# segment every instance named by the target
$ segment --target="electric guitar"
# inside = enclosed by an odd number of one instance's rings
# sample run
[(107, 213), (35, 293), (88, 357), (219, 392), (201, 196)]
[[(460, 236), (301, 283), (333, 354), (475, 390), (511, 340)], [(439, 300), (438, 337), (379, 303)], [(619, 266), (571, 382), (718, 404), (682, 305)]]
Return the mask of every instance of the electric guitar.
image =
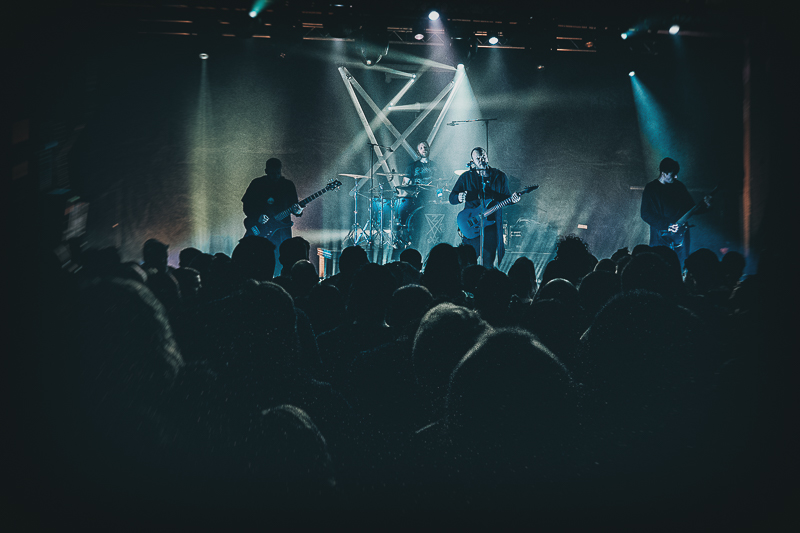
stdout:
[[(488, 221), (485, 219), (499, 209), (512, 203), (512, 197), (508, 198), (487, 209), (483, 214), (481, 207), (471, 208), (464, 208), (457, 216), (457, 223), (459, 230), (464, 237), (469, 239), (477, 237), (480, 235), (481, 222), (483, 218), (483, 227), (495, 224), (495, 221)], [(524, 190), (517, 192), (518, 197), (539, 188), (538, 184), (524, 188)]]
[[(689, 210), (679, 219), (673, 225), (678, 225), (678, 230), (674, 232), (667, 230), (660, 230), (660, 237), (667, 242), (669, 247), (674, 250), (681, 248), (684, 244), (685, 235), (690, 226), (688, 225), (688, 221), (705, 203), (705, 198), (704, 198)], [(719, 184), (718, 186), (705, 196), (713, 196), (719, 188)]]
[(293, 205), (283, 211), (271, 216), (263, 213), (258, 219), (256, 223), (248, 227), (245, 236), (251, 235), (269, 238), (279, 229), (293, 226), (293, 222), (289, 217), (294, 207), (303, 207), (326, 192), (338, 189), (342, 184), (339, 180), (333, 179), (324, 188)]

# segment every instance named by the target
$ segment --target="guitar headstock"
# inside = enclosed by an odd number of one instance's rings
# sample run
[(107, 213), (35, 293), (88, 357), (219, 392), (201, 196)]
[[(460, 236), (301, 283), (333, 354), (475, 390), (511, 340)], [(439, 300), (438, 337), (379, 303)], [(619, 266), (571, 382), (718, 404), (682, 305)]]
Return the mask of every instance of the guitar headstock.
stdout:
[(530, 192), (539, 188), (539, 184), (534, 184), (536, 185), (529, 186), (524, 189), (517, 194), (520, 195), (526, 194)]
[(342, 186), (342, 182), (337, 179), (333, 179), (327, 184), (325, 188), (329, 191), (337, 189)]

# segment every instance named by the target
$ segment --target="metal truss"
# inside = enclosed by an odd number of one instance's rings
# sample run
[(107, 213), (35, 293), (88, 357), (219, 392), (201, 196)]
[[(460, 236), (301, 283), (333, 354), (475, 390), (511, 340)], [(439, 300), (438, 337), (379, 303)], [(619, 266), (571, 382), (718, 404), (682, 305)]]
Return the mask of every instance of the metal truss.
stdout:
[[(436, 120), (426, 140), (428, 144), (432, 144), (450, 107), (458, 87), (464, 76), (463, 70), (456, 70), (454, 78), (447, 84), (433, 100), (426, 105), (412, 123), (405, 131), (401, 132), (392, 124), (387, 115), (388, 110), (397, 105), (403, 96), (413, 84), (429, 68), (424, 65), (415, 73), (404, 73), (409, 79), (405, 84), (384, 108), (379, 107), (345, 66), (340, 66), (339, 71), (352, 102), (368, 138), (373, 145), (378, 160), (365, 175), (372, 175), (377, 169), (382, 168), (384, 172), (389, 173), (390, 169), (386, 161), (401, 145), (411, 157), (416, 157), (416, 153), (413, 147), (406, 140), (449, 93), (448, 99), (442, 107)], [(373, 128), (373, 124), (368, 120), (356, 93), (361, 97), (376, 115), (376, 126), (379, 122), (384, 125), (396, 139), (391, 146), (391, 150), (384, 153), (377, 141)], [(365, 185), (365, 180), (360, 180), (350, 192), (351, 196), (355, 194)]]

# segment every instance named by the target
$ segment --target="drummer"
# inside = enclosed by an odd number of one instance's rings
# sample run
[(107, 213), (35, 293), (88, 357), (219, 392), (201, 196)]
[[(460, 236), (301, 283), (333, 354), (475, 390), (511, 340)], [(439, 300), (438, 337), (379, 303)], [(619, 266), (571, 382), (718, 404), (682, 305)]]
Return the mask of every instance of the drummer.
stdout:
[(420, 158), (409, 165), (406, 170), (406, 175), (403, 179), (403, 185), (432, 185), (433, 181), (438, 178), (438, 170), (436, 164), (429, 159), (430, 151), (430, 146), (426, 141), (422, 141), (417, 146), (417, 152)]

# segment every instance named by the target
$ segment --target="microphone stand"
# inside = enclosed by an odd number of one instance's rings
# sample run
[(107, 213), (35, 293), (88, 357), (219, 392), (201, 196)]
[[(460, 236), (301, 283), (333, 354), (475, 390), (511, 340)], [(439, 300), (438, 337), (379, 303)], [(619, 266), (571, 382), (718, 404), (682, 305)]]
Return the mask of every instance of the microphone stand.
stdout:
[(477, 170), (478, 174), (481, 180), (481, 212), (480, 235), (479, 237), (480, 241), (480, 251), (478, 264), (485, 266), (484, 255), (484, 236), (486, 219), (485, 221), (486, 199), (486, 184), (485, 177), (482, 175), (480, 170)]

